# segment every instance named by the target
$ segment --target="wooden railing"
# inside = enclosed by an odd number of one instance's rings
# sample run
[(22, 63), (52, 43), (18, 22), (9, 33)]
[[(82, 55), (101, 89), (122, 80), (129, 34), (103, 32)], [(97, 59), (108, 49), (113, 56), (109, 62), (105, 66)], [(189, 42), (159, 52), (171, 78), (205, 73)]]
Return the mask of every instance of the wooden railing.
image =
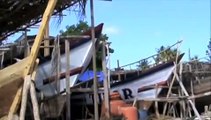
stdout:
[(147, 62), (148, 63), (146, 67), (146, 68), (150, 68), (155, 66), (161, 63), (167, 62), (165, 61), (157, 61), (157, 57), (162, 53), (174, 47), (178, 44), (182, 42), (182, 41), (183, 40), (179, 41), (172, 45), (168, 47), (164, 50), (158, 53), (148, 57), (134, 62), (121, 66), (118, 68), (115, 69), (120, 70), (135, 70), (133, 69), (140, 70), (144, 70), (141, 68), (141, 64), (144, 62)]

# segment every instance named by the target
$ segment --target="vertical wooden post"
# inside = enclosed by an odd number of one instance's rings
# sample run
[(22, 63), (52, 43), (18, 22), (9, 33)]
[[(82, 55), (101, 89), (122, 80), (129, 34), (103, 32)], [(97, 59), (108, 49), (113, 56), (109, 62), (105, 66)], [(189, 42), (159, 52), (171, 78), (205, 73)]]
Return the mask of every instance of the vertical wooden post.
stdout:
[(104, 114), (106, 114), (106, 118), (109, 119), (110, 119), (110, 112), (109, 97), (109, 91), (108, 78), (106, 64), (106, 58), (105, 51), (106, 53), (105, 49), (106, 45), (105, 47), (105, 41), (103, 41), (102, 50), (102, 62), (104, 77), (104, 100), (106, 113)]
[(118, 75), (118, 79), (120, 82), (121, 78), (120, 69), (119, 60), (117, 60), (117, 65)]
[(95, 120), (98, 120), (99, 119), (98, 106), (98, 100), (97, 102), (98, 98), (98, 85), (97, 85), (98, 83), (96, 73), (96, 57), (95, 42), (95, 37), (94, 22), (94, 5), (93, 0), (90, 0), (90, 4), (91, 20), (91, 35), (93, 46), (93, 59), (92, 57), (93, 63), (94, 79), (93, 84), (94, 82), (94, 114)]
[[(191, 88), (191, 95), (194, 96), (194, 88), (193, 79), (190, 80), (191, 84), (190, 82)], [(195, 106), (195, 98), (192, 99), (194, 104)]]
[(108, 60), (108, 65), (109, 69), (107, 70), (108, 72), (108, 79), (107, 77), (108, 81), (108, 87), (110, 92), (110, 54), (109, 49), (110, 43), (106, 43), (106, 47)]
[(117, 61), (117, 68), (119, 69), (120, 68), (119, 61), (118, 59)]
[(65, 47), (66, 61), (66, 109), (67, 107), (66, 112), (66, 120), (70, 120), (71, 119), (70, 112), (70, 88), (69, 90), (70, 82), (70, 77), (69, 73), (70, 67), (70, 48), (69, 41), (67, 40), (65, 40)]
[(58, 48), (58, 49), (57, 53), (58, 51), (57, 55), (58, 53), (57, 60), (57, 67), (56, 74), (57, 76), (56, 81), (57, 79), (56, 84), (57, 88), (57, 92), (60, 93), (60, 73), (61, 67), (60, 69), (61, 65), (60, 67), (61, 63), (61, 59), (60, 50), (60, 38), (58, 35), (57, 42), (55, 43)]
[(50, 45), (49, 42), (49, 21), (48, 21), (45, 32), (44, 39), (45, 37), (44, 44), (45, 48), (44, 49), (44, 56), (48, 56), (50, 53), (50, 48), (46, 46), (49, 46)]
[[(184, 117), (183, 112), (184, 114), (183, 110), (184, 112), (182, 105), (182, 101), (179, 101), (180, 109), (180, 118), (183, 119)], [(182, 89), (178, 88), (178, 94), (180, 98), (182, 95), (181, 90)]]
[(30, 48), (28, 44), (27, 37), (27, 28), (24, 32), (24, 38), (25, 36), (24, 41), (24, 49), (25, 47), (24, 53), (24, 57), (27, 57), (28, 56), (30, 52)]
[[(155, 105), (156, 115), (157, 119), (160, 119), (160, 116), (158, 108), (158, 101), (155, 101)], [(156, 97), (158, 94), (158, 85), (156, 83)]]
[(3, 51), (0, 55), (1, 60), (0, 61), (0, 70), (3, 69), (3, 64), (5, 52)]
[(98, 85), (96, 70), (96, 57), (95, 42), (95, 37), (94, 22), (94, 5), (93, 0), (90, 0), (90, 4), (91, 20), (91, 31), (92, 35), (91, 33), (93, 48), (93, 55), (92, 60), (93, 64), (94, 78), (94, 83), (93, 81), (94, 85), (94, 108), (95, 108), (94, 112), (95, 120), (99, 120), (98, 105), (98, 101), (97, 103), (98, 97), (98, 87), (97, 83)]

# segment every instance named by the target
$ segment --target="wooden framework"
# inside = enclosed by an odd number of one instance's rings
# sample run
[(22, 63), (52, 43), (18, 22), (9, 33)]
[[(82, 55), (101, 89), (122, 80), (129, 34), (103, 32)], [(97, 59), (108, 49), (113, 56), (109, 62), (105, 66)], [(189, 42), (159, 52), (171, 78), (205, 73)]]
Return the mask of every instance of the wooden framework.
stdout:
[[(9, 89), (10, 91), (11, 83), (16, 82), (19, 80), (19, 87), (21, 87), (21, 86), (23, 82), (21, 79), (25, 77), (23, 76), (31, 75), (34, 70), (35, 65), (37, 57), (38, 51), (39, 51), (39, 47), (43, 38), (47, 23), (48, 23), (54, 9), (57, 2), (57, 0), (49, 0), (47, 7), (44, 13), (42, 21), (40, 27), (39, 31), (35, 39), (35, 41), (32, 47), (30, 55), (26, 58), (19, 62), (4, 69), (0, 71), (0, 75), (2, 76), (0, 79), (0, 93), (5, 91), (3, 90), (7, 89), (4, 87), (8, 87), (8, 91)], [(10, 114), (14, 114), (16, 112), (18, 103), (20, 103), (17, 101), (20, 101), (20, 97), (19, 92), (16, 92), (18, 93), (17, 94), (11, 107), (11, 111)], [(14, 91), (14, 92), (18, 90), (16, 89), (18, 88), (19, 90), (17, 91), (20, 91), (21, 88), (20, 88), (16, 87), (16, 88)], [(5, 106), (9, 106), (11, 105), (7, 105)], [(6, 97), (5, 95), (4, 97)]]

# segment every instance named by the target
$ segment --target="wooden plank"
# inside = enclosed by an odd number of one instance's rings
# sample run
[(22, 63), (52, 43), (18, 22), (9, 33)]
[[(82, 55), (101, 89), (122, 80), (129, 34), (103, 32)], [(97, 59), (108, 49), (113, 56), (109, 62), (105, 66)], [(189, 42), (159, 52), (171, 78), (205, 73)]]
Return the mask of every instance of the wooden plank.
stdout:
[[(80, 73), (82, 71), (83, 67), (79, 67), (72, 70), (69, 70), (68, 72), (69, 76), (70, 76)], [(47, 84), (53, 82), (57, 77), (57, 75), (53, 75), (55, 76), (52, 76), (43, 80), (43, 84)], [(60, 80), (66, 77), (66, 72), (62, 72), (64, 73), (60, 73), (59, 78)]]
[(97, 98), (98, 100), (98, 82), (96, 72), (96, 56), (95, 41), (95, 35), (94, 20), (94, 5), (93, 0), (90, 0), (90, 4), (91, 20), (91, 35), (93, 46), (93, 57), (92, 57), (94, 76), (93, 82), (94, 84), (93, 83), (94, 90), (94, 94), (93, 92), (94, 96), (94, 118), (95, 120), (99, 120), (99, 112)]
[[(158, 105), (158, 101), (155, 101), (155, 110), (157, 119), (160, 119), (160, 117)], [(155, 90), (156, 94), (155, 92), (156, 96), (158, 96), (158, 86), (157, 88), (158, 85), (156, 83), (155, 87), (156, 85), (156, 92)]]
[(66, 120), (70, 120), (71, 118), (70, 114), (71, 115), (70, 111), (71, 113), (70, 108), (70, 104), (71, 106), (70, 101), (70, 88), (69, 90), (70, 86), (70, 76), (69, 72), (70, 68), (70, 44), (68, 40), (66, 40), (65, 43), (65, 47), (66, 61)]
[(106, 109), (105, 114), (107, 119), (110, 119), (110, 105), (109, 102), (110, 104), (109, 99), (110, 91), (109, 93), (110, 89), (109, 91), (108, 79), (106, 78), (108, 78), (106, 64), (106, 58), (105, 51), (106, 53), (105, 49), (106, 45), (104, 40), (103, 42), (102, 49), (102, 62), (104, 77), (104, 82), (103, 80), (104, 86), (104, 97), (105, 111)]
[[(47, 47), (45, 46), (49, 46), (50, 43), (48, 39), (47, 39), (45, 40), (44, 41), (44, 56), (48, 56), (50, 53), (50, 49)], [(49, 38), (49, 21), (48, 21), (45, 32), (45, 37), (43, 38)]]

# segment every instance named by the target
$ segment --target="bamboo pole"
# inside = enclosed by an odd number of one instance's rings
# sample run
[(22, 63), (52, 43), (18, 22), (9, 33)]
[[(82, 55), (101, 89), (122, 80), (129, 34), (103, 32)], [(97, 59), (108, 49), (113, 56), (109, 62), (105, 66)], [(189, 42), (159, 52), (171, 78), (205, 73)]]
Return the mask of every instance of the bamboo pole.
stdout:
[(102, 62), (104, 77), (104, 99), (105, 103), (104, 101), (105, 107), (106, 112), (105, 110), (106, 118), (110, 119), (110, 110), (109, 97), (109, 93), (108, 78), (106, 64), (106, 58), (105, 51), (106, 53), (105, 49), (106, 45), (105, 47), (105, 41), (103, 41), (102, 50)]
[(21, 104), (20, 115), (20, 120), (25, 120), (25, 114), (26, 110), (27, 100), (28, 92), (30, 87), (31, 77), (30, 75), (27, 75), (24, 80), (24, 82), (22, 94)]
[(31, 79), (32, 80), (30, 84), (30, 94), (33, 108), (34, 118), (36, 120), (40, 120), (39, 110), (38, 103), (36, 95), (35, 85), (33, 84), (35, 83), (34, 80), (35, 82), (36, 70), (39, 63), (39, 59), (37, 59), (36, 62), (34, 70), (32, 74)]
[(71, 118), (70, 114), (71, 116), (70, 109), (70, 88), (69, 90), (70, 82), (70, 77), (69, 73), (70, 67), (70, 48), (69, 41), (67, 40), (65, 40), (65, 47), (66, 61), (66, 120), (70, 120)]
[(97, 103), (98, 97), (98, 87), (97, 82), (98, 84), (96, 73), (96, 57), (95, 42), (95, 37), (94, 22), (94, 5), (93, 0), (90, 0), (90, 4), (91, 20), (91, 35), (93, 46), (93, 59), (92, 57), (94, 76), (94, 82), (93, 80), (94, 86), (94, 118), (95, 120), (99, 120), (98, 105), (98, 101)]
[[(160, 116), (158, 106), (158, 101), (155, 101), (155, 107), (156, 115), (157, 119), (160, 119)], [(156, 96), (158, 96), (158, 85), (156, 83), (156, 92), (155, 90), (156, 94), (155, 92)]]
[(25, 118), (25, 114), (26, 110), (27, 100), (28, 93), (30, 90), (31, 99), (33, 108), (34, 118), (36, 120), (40, 120), (39, 111), (38, 104), (36, 96), (35, 85), (34, 87), (34, 82), (31, 82), (35, 80), (36, 70), (37, 67), (39, 62), (39, 59), (37, 59), (34, 67), (34, 71), (33, 71), (32, 75), (27, 75), (24, 81), (23, 91), (22, 96), (21, 106), (20, 115), (20, 120), (24, 120)]

